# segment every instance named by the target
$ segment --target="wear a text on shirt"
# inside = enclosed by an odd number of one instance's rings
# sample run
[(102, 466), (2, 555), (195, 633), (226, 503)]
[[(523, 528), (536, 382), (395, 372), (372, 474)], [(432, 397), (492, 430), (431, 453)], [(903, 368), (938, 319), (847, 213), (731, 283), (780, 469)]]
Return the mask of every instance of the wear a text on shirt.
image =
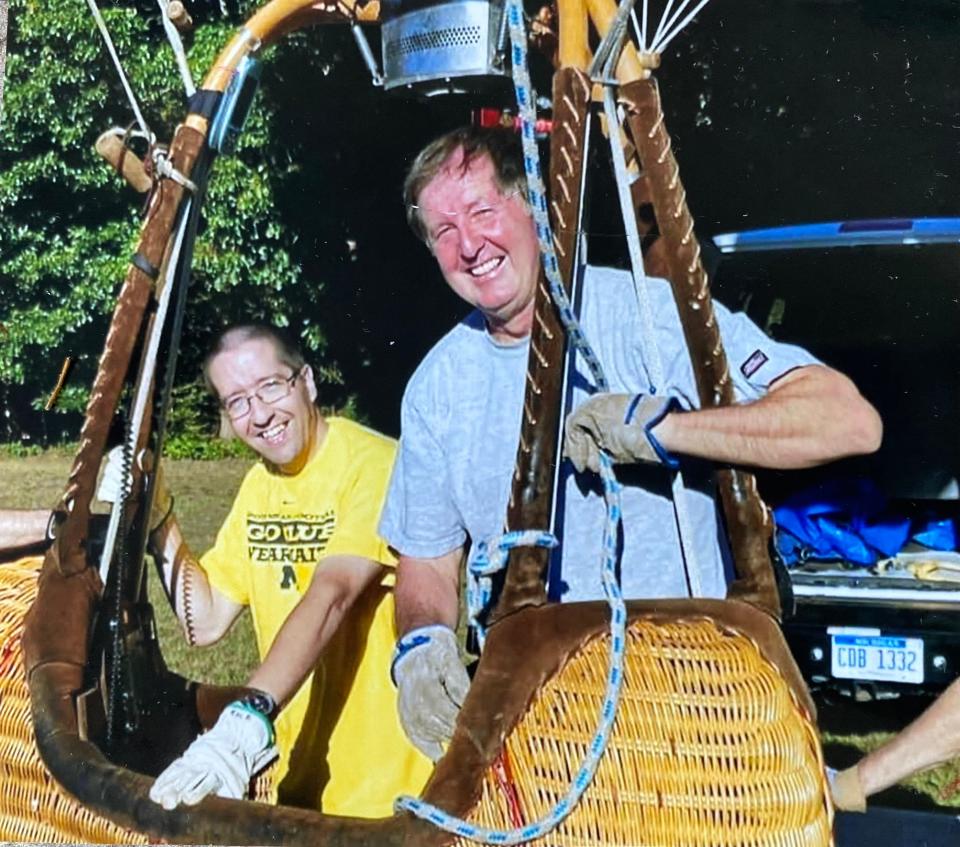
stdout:
[(337, 517), (331, 509), (321, 515), (302, 515), (295, 517), (265, 516), (249, 516), (247, 520), (247, 540), (249, 557), (252, 562), (275, 562), (314, 563), (320, 559), (335, 529)]

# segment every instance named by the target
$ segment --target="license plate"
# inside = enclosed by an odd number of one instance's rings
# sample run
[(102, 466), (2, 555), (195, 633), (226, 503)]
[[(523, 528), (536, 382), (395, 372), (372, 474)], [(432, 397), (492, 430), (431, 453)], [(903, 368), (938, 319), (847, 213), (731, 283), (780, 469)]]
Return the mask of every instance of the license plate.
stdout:
[(893, 636), (847, 634), (832, 634), (831, 639), (831, 650), (832, 674), (836, 678), (898, 682), (918, 684), (924, 681), (924, 643), (922, 639)]

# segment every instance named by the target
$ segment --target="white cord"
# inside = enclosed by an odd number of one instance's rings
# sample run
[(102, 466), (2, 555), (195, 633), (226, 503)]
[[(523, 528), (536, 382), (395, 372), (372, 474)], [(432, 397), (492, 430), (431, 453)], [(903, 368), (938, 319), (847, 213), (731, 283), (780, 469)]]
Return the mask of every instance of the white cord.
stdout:
[[(701, 0), (698, 4), (669, 35), (664, 34), (662, 40), (656, 42), (654, 46), (651, 48), (653, 52), (662, 53), (673, 39), (678, 35), (706, 4), (710, 0)], [(674, 21), (681, 11), (679, 8), (677, 14), (674, 18)], [(687, 4), (684, 0), (684, 6)]]
[[(641, 320), (640, 344), (643, 358), (648, 367), (649, 378), (657, 394), (665, 390), (662, 360), (656, 341), (652, 308), (637, 227), (636, 215), (629, 189), (627, 167), (622, 147), (619, 142), (620, 122), (611, 85), (604, 85), (604, 106), (619, 201), (627, 240), (635, 293)], [(703, 597), (701, 569), (693, 539), (689, 505), (689, 493), (685, 486), (682, 471), (678, 470), (672, 475), (672, 499), (680, 548), (690, 597)], [(616, 49), (610, 54), (609, 63), (614, 64), (620, 51)]]
[(658, 43), (666, 26), (667, 21), (673, 6), (673, 0), (668, 0), (665, 7), (656, 30), (653, 37), (650, 50), (655, 52), (657, 43)]
[(119, 75), (123, 86), (139, 126), (146, 137), (152, 141), (154, 137), (144, 119), (134, 94), (127, 79), (118, 55), (98, 6), (95, 0), (86, 0), (91, 11)]
[[(187, 199), (183, 206), (183, 210), (175, 241), (167, 261), (164, 281), (141, 373), (153, 374), (160, 342), (173, 289), (173, 283), (188, 222), (192, 199)], [(117, 501), (112, 506), (99, 569), (102, 584), (106, 585), (124, 503), (132, 488), (132, 478), (128, 476), (123, 480)], [(151, 379), (141, 383), (134, 401), (134, 407), (130, 418), (129, 435), (131, 442), (127, 447), (136, 462), (136, 444), (145, 412), (153, 378)], [(161, 457), (157, 456), (155, 462), (159, 463)]]
[(178, 69), (182, 78), (186, 95), (189, 99), (195, 92), (196, 88), (186, 57), (184, 46), (178, 30), (169, 18), (168, 13), (169, 0), (157, 0), (160, 9), (163, 26), (177, 63)]

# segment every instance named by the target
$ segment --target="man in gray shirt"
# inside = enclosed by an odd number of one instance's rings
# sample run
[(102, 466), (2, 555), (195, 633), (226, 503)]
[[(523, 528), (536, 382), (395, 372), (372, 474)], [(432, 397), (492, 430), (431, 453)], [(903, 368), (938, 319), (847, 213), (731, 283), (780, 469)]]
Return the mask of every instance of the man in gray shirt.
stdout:
[[(415, 745), (437, 759), (468, 685), (453, 635), (458, 613), (458, 585), (463, 554), (502, 531), (521, 422), (526, 366), (540, 258), (533, 220), (527, 205), (520, 142), (508, 131), (465, 128), (445, 135), (424, 149), (413, 164), (404, 188), (409, 222), (433, 253), (448, 285), (475, 310), (436, 344), (413, 374), (403, 398), (400, 447), (380, 524), (380, 533), (400, 554), (396, 595), (399, 641), (393, 664), (402, 722)], [(667, 281), (648, 279), (656, 344), (662, 360), (663, 385), (653, 385), (641, 343), (639, 313), (631, 275), (608, 268), (587, 268), (579, 319), (606, 372), (611, 391), (598, 394), (586, 368), (578, 367), (565, 450), (576, 470), (563, 484), (564, 518), (559, 572), (551, 574), (550, 595), (562, 601), (601, 598), (600, 567), (604, 507), (595, 470), (598, 446), (607, 450), (615, 462), (631, 462), (634, 481), (623, 490), (623, 548), (619, 564), (626, 598), (686, 596), (688, 588), (670, 500), (669, 469), (682, 463), (688, 487), (693, 546), (703, 596), (724, 596), (726, 583), (724, 556), (709, 470), (709, 461), (775, 468), (801, 468), (878, 448), (881, 431), (879, 416), (848, 379), (799, 348), (771, 341), (746, 317), (715, 307), (735, 386), (737, 405), (701, 410), (676, 308)]]

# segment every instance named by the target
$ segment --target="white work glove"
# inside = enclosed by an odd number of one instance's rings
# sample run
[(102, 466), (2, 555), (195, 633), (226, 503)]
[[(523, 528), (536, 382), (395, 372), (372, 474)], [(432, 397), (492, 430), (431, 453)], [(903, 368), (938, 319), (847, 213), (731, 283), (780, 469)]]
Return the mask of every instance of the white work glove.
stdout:
[(564, 455), (568, 457), (578, 472), (583, 472), (586, 468), (599, 473), (599, 453), (601, 449), (609, 454), (614, 463), (648, 462), (676, 467), (678, 463), (658, 442), (651, 431), (668, 413), (678, 407), (674, 398), (659, 396), (601, 393), (589, 398), (568, 416), (565, 427)]
[(833, 802), (836, 809), (845, 811), (866, 812), (866, 798), (859, 777), (858, 767), (855, 765), (842, 771), (837, 770), (827, 767), (826, 772)]
[[(103, 473), (97, 493), (97, 498), (103, 502), (114, 503), (119, 499), (121, 490), (124, 484), (123, 461), (123, 445), (112, 448), (108, 454)], [(161, 466), (158, 465), (156, 487), (153, 505), (149, 520), (149, 529), (151, 533), (158, 528), (171, 513), (173, 506), (173, 499), (165, 484)]]
[(194, 805), (210, 794), (233, 799), (242, 799), (246, 794), (251, 778), (277, 756), (272, 725), (265, 716), (237, 701), (226, 707), (213, 727), (194, 741), (181, 757), (168, 766), (156, 780), (149, 793), (151, 800), (169, 810), (181, 804)]
[(457, 715), (469, 688), (470, 680), (460, 659), (454, 632), (444, 625), (432, 625), (410, 631), (397, 642), (390, 672), (398, 690), (398, 708), (401, 725), (412, 743), (435, 762), (443, 755), (443, 747), (452, 735)]

